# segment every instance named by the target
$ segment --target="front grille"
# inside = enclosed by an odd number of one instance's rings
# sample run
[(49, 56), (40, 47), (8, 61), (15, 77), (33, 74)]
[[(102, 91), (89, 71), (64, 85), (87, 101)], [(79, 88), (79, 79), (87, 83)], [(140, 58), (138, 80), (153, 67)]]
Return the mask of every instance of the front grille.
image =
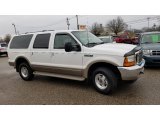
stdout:
[(144, 52), (140, 51), (136, 54), (136, 62), (139, 63), (142, 61), (143, 57), (143, 53)]
[(153, 52), (152, 50), (152, 55), (155, 56), (159, 56), (160, 55), (160, 51), (158, 51), (154, 50)]

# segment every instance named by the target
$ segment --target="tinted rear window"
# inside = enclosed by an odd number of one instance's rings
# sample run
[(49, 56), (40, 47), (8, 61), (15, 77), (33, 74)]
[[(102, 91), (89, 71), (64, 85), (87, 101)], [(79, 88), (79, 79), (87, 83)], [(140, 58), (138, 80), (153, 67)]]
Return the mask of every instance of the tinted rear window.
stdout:
[(1, 44), (1, 47), (7, 47), (7, 44)]
[(29, 46), (31, 40), (33, 36), (34, 35), (29, 34), (31, 35), (29, 35), (15, 36), (12, 40), (10, 46), (11, 49), (27, 49)]
[(40, 49), (47, 49), (49, 45), (50, 35), (50, 33), (46, 33), (48, 34), (38, 34), (35, 39), (34, 43), (33, 48)]

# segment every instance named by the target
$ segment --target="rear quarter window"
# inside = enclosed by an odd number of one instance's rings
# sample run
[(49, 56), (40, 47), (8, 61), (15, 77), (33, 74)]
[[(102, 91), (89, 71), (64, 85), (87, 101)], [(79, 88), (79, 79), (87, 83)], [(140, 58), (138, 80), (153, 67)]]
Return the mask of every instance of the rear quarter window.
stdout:
[(29, 46), (31, 40), (33, 36), (32, 34), (28, 35), (24, 35), (18, 36), (13, 37), (13, 38), (10, 45), (10, 49), (27, 49)]

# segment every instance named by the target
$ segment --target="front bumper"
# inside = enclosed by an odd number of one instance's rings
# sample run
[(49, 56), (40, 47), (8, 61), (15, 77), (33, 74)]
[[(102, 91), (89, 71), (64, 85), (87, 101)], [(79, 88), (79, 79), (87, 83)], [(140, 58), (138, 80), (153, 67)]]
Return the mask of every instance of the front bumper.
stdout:
[(131, 67), (118, 67), (119, 71), (120, 71), (122, 80), (135, 80), (139, 78), (140, 77), (140, 73), (141, 75), (144, 71), (145, 60), (141, 60), (143, 61), (141, 63)]
[(156, 56), (144, 55), (143, 58), (144, 58), (146, 62), (146, 66), (160, 66), (160, 56)]

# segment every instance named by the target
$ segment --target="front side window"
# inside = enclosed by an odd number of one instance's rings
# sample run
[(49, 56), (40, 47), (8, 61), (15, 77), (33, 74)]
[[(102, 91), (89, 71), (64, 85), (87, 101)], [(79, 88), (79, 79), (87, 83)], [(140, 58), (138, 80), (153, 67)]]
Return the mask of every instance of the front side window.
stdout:
[(33, 36), (34, 35), (31, 34), (27, 35), (15, 36), (12, 40), (10, 45), (10, 49), (27, 49), (29, 46), (31, 40)]
[(49, 45), (50, 35), (50, 33), (46, 33), (48, 34), (38, 34), (35, 39), (34, 43), (33, 48), (38, 49), (48, 49)]
[(73, 44), (71, 45), (77, 45), (76, 41), (68, 34), (58, 34), (56, 35), (55, 36), (54, 45), (54, 49), (64, 49), (65, 45), (65, 43), (70, 42)]
[(160, 43), (160, 33), (158, 34), (147, 34), (142, 36), (142, 41), (141, 42), (142, 44), (153, 43)]

